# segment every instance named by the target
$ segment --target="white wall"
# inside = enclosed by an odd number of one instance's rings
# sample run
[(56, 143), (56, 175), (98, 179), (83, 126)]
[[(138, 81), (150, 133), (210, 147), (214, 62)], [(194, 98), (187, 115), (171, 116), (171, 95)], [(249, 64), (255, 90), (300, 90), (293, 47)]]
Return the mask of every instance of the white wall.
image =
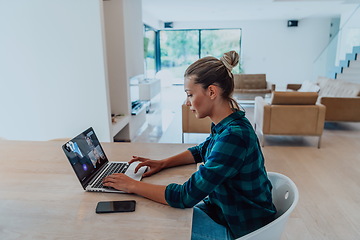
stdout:
[(142, 5), (141, 0), (124, 0), (124, 24), (125, 22), (124, 29), (125, 38), (126, 50), (125, 48), (126, 58), (127, 76), (128, 80), (132, 77), (142, 74), (144, 74), (144, 29), (142, 19)]
[(143, 10), (142, 13), (142, 21), (148, 25), (149, 26), (155, 29), (161, 29), (164, 25), (163, 21), (160, 20), (155, 17), (147, 12), (148, 11)]
[(329, 42), (330, 18), (315, 18), (313, 19), (307, 19), (299, 20), (299, 27), (287, 27), (287, 21), (283, 20), (248, 21), (216, 22), (199, 22), (195, 23), (175, 22), (173, 27), (179, 29), (216, 28), (242, 28), (242, 47), (241, 60), (245, 73), (266, 73), (268, 81), (275, 83), (278, 89), (284, 89), (287, 83), (301, 83), (306, 80), (314, 80), (312, 74), (314, 61)]
[(10, 1), (0, 1), (0, 105), (1, 113), (0, 136), (7, 139), (30, 140), (45, 140), (73, 136), (90, 126), (94, 127), (101, 141), (110, 141), (110, 131), (109, 127), (110, 115), (107, 97), (108, 91), (106, 83), (106, 78), (101, 19), (102, 10), (98, 0), (12, 0)]
[(111, 109), (111, 113), (116, 114), (122, 114), (129, 115), (130, 113), (129, 94), (128, 77), (126, 61), (126, 54), (125, 56), (126, 49), (124, 27), (125, 24), (123, 14), (124, 10), (123, 1), (119, 0), (114, 0), (112, 1), (104, 1), (104, 18), (105, 36), (108, 73), (109, 85), (109, 93)]
[(246, 24), (242, 24), (243, 34), (242, 44), (243, 54), (243, 58), (245, 73), (266, 73), (268, 81), (275, 83), (278, 89), (285, 89), (287, 83), (301, 83), (307, 80), (313, 80), (313, 67), (314, 61), (325, 47), (329, 41), (330, 19), (305, 19), (299, 21), (298, 27), (287, 27), (286, 21), (277, 20), (262, 22), (250, 22)]

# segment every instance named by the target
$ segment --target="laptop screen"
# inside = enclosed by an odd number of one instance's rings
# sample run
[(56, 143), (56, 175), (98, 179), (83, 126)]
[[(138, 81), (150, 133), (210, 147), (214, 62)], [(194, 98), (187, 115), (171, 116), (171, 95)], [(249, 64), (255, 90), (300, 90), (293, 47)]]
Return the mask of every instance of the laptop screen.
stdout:
[(93, 129), (91, 127), (85, 131), (63, 145), (62, 147), (69, 161), (81, 183), (84, 189), (89, 182), (96, 173), (102, 166), (108, 162), (108, 160), (103, 150)]

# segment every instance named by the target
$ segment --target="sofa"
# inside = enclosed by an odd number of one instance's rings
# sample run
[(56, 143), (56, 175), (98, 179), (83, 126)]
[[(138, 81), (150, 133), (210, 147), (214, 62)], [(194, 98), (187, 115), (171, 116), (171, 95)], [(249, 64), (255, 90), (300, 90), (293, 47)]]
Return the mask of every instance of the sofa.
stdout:
[(318, 93), (314, 92), (285, 92), (287, 91), (280, 92), (274, 91), (271, 98), (270, 102), (261, 97), (256, 97), (255, 100), (254, 119), (255, 125), (254, 127), (256, 132), (260, 134), (260, 141), (262, 146), (264, 146), (264, 135), (281, 135), (304, 136), (318, 136), (318, 148), (320, 148), (321, 137), (323, 132), (325, 117), (325, 111), (326, 109), (324, 105), (317, 103)]
[(270, 83), (266, 79), (266, 74), (233, 74), (234, 78), (234, 97), (239, 100), (254, 100), (256, 96), (260, 96), (265, 97), (266, 94), (270, 94), (271, 92), (275, 90), (275, 84)]
[[(326, 108), (325, 121), (330, 122), (360, 122), (360, 83), (354, 83), (342, 80), (322, 77), (319, 77), (315, 84), (319, 86), (318, 99), (318, 103), (323, 104)], [(288, 84), (287, 87), (288, 90), (297, 91), (301, 91), (302, 84)]]

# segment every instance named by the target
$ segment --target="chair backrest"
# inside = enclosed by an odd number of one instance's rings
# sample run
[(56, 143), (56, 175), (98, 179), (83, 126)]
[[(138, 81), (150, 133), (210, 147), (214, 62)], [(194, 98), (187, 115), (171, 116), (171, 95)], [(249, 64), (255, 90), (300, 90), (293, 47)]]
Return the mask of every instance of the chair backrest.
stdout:
[(266, 78), (266, 74), (234, 74), (234, 88), (237, 89), (266, 89), (267, 85)]
[(210, 133), (211, 129), (211, 124), (212, 122), (210, 118), (208, 117), (201, 119), (196, 118), (195, 114), (194, 113), (190, 111), (189, 106), (183, 103), (182, 108), (182, 132), (185, 133)]
[(284, 229), (289, 216), (294, 209), (298, 202), (299, 194), (296, 186), (292, 180), (286, 176), (280, 173), (268, 172), (268, 176), (273, 186), (272, 195), (274, 204), (277, 210), (276, 219), (263, 227), (242, 237), (238, 238), (238, 240), (280, 240), (282, 233)]
[[(262, 130), (263, 134), (278, 135), (294, 135), (321, 136), (323, 132), (326, 109), (323, 105), (316, 103), (318, 96), (317, 92), (281, 92), (275, 91), (272, 95), (271, 103), (266, 105), (259, 106), (255, 103), (255, 111), (257, 115), (255, 121), (257, 126), (262, 126)], [(262, 108), (264, 109), (257, 109)]]
[(318, 93), (314, 92), (298, 92), (274, 91), (272, 94), (271, 100), (271, 104), (274, 105), (315, 105), (318, 98)]

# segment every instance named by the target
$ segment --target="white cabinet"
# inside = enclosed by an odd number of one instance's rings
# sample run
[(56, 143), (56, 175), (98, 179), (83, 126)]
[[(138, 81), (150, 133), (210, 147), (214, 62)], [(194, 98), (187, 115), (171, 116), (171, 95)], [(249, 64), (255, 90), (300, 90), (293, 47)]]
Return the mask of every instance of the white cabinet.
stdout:
[(149, 101), (153, 98), (158, 94), (160, 93), (161, 89), (161, 83), (159, 79), (143, 79), (139, 84), (139, 99), (142, 100)]

